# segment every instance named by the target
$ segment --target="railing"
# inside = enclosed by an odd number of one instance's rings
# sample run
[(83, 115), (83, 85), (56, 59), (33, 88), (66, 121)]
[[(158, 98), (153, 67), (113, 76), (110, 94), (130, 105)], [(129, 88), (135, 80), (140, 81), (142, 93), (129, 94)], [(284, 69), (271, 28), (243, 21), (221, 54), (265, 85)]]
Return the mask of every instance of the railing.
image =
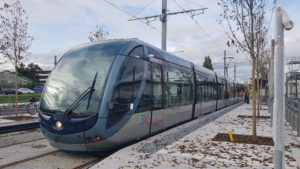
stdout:
[(296, 100), (288, 100), (286, 103), (286, 111), (285, 116), (286, 120), (292, 128), (293, 130), (297, 132), (297, 136), (300, 136), (300, 101)]

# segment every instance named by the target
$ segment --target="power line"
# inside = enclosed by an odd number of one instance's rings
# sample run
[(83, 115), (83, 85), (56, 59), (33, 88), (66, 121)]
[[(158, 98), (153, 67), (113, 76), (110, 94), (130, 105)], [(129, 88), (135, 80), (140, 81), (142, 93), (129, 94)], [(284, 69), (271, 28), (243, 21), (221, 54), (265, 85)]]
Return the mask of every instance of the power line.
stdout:
[[(195, 21), (195, 18), (189, 15), (188, 15), (200, 29), (207, 37), (211, 42), (212, 43), (218, 48), (221, 50), (225, 50), (223, 48), (219, 46), (220, 45), (216, 43), (204, 29), (203, 27), (202, 29), (202, 27), (196, 19)], [(176, 5), (183, 10), (186, 10), (175, 0), (173, 0)], [(190, 1), (188, 2), (193, 3), (198, 5), (200, 5), (196, 3), (189, 0), (184, 0), (186, 1)], [(234, 55), (229, 51), (227, 51), (228, 54), (232, 56)], [(223, 28), (224, 30), (224, 27)]]
[[(128, 12), (124, 10), (116, 5), (106, 0), (102, 0), (111, 6), (117, 9), (130, 16), (134, 18), (136, 18), (136, 17), (132, 15)], [(160, 31), (153, 26), (141, 21), (139, 21), (145, 24), (154, 30), (160, 33), (162, 33)]]
[[(175, 12), (168, 12), (167, 7), (167, 0), (162, 0), (162, 13), (157, 15), (147, 16), (146, 17), (129, 19), (128, 21), (141, 20), (145, 20), (148, 24), (153, 21), (157, 20), (159, 18), (162, 23), (162, 31), (161, 46), (162, 50), (166, 50), (166, 40), (168, 36), (167, 35), (167, 17), (171, 15), (175, 15), (179, 14), (188, 13), (193, 17), (204, 13), (204, 10), (208, 8), (194, 9), (186, 10)], [(181, 46), (183, 46), (182, 44)]]
[[(116, 5), (112, 3), (107, 0), (102, 0), (111, 6), (130, 16), (132, 18), (137, 19), (137, 17), (124, 10)], [(157, 32), (161, 34), (163, 33), (157, 29), (148, 22), (143, 22), (142, 20), (138, 20), (142, 23), (143, 23), (151, 28)], [(177, 44), (182, 47), (186, 49), (188, 49), (187, 47), (178, 42), (177, 42), (173, 39), (168, 36), (167, 37), (168, 39), (174, 43)], [(146, 8), (145, 6), (144, 8)]]
[(273, 5), (274, 3), (274, 8), (273, 6), (271, 15), (267, 29), (267, 32), (269, 30), (272, 20), (273, 15), (276, 7), (277, 1), (278, 0), (274, 0)]
[[(212, 40), (210, 36), (202, 27), (198, 22), (199, 21), (195, 20), (193, 16), (189, 15), (189, 13), (186, 13), (194, 22), (198, 27), (198, 28), (202, 29), (201, 30), (213, 44), (218, 48), (222, 50), (223, 50), (216, 42)], [(183, 7), (176, 2), (176, 0), (173, 0), (174, 3), (180, 8), (185, 11), (186, 11)]]
[(188, 0), (184, 0), (187, 2), (195, 5), (199, 7), (203, 7), (203, 6), (195, 2)]
[(153, 3), (154, 0), (152, 0), (142, 8), (129, 19), (136, 18), (136, 16), (149, 6), (149, 5)]

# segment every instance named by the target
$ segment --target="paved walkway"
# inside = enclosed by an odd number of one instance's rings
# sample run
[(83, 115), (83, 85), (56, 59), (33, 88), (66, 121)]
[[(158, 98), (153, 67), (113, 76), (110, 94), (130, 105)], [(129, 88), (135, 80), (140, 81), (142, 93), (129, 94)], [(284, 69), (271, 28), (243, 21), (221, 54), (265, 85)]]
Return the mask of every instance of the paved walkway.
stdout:
[[(270, 146), (246, 144), (212, 141), (212, 138), (218, 133), (226, 133), (231, 130), (236, 134), (251, 135), (252, 129), (252, 123), (251, 118), (239, 118), (238, 115), (251, 115), (251, 109), (249, 104), (243, 104), (215, 120), (207, 124), (203, 125), (213, 114), (201, 119), (198, 119), (172, 129), (127, 147), (118, 151), (96, 165), (92, 167), (93, 169), (100, 168), (117, 168), (121, 169), (142, 168), (159, 168), (163, 169), (168, 168), (274, 168), (274, 147)], [(285, 154), (286, 168), (300, 169), (300, 143), (287, 126), (285, 132), (285, 141), (286, 149)], [(272, 137), (272, 129), (270, 125), (271, 119), (259, 119), (257, 123), (257, 133), (259, 136)], [(261, 115), (269, 116), (267, 110), (261, 110)]]

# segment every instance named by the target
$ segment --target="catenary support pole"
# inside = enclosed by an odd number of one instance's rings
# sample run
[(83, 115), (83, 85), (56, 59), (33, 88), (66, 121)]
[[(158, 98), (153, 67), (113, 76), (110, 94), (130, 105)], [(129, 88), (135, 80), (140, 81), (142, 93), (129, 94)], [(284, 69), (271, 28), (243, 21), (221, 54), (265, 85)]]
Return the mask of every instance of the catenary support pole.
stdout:
[(224, 77), (226, 77), (226, 50), (224, 50)]
[(234, 62), (234, 81), (236, 81), (236, 64)]
[(209, 8), (192, 9), (188, 9), (186, 10), (182, 8), (182, 11), (172, 12), (168, 12), (167, 7), (167, 0), (162, 0), (162, 13), (158, 15), (148, 16), (142, 18), (138, 18), (134, 16), (130, 19), (127, 21), (142, 20), (146, 20), (146, 24), (148, 24), (153, 21), (159, 18), (162, 23), (162, 29), (161, 46), (162, 50), (166, 51), (166, 47), (167, 31), (167, 20), (168, 16), (180, 14), (184, 14), (185, 13), (189, 15), (189, 16), (193, 18), (194, 17), (201, 14), (204, 14), (204, 10), (208, 9)]
[(162, 40), (161, 44), (162, 46), (162, 50), (166, 51), (166, 43), (167, 27), (167, 0), (162, 0), (162, 13), (161, 17), (162, 27)]
[(275, 147), (274, 153), (275, 157), (275, 161), (274, 165), (275, 169), (283, 169), (285, 165), (284, 152), (285, 151), (284, 144), (284, 136), (283, 138), (284, 130), (284, 125), (285, 97), (284, 93), (285, 89), (284, 84), (285, 79), (284, 52), (284, 28), (289, 31), (293, 27), (293, 23), (289, 18), (285, 10), (281, 7), (277, 7), (276, 11), (275, 34), (275, 46), (274, 69), (274, 116), (276, 116), (275, 121), (276, 125), (275, 138)]

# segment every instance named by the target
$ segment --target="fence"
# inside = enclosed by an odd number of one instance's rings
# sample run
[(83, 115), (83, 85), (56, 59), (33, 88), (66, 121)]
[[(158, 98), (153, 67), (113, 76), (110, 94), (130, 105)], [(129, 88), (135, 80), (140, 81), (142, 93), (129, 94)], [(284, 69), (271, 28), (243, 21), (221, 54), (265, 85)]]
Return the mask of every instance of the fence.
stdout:
[(293, 130), (297, 132), (297, 136), (300, 136), (300, 100), (288, 100), (286, 103), (286, 109), (285, 118), (286, 120), (292, 128)]

